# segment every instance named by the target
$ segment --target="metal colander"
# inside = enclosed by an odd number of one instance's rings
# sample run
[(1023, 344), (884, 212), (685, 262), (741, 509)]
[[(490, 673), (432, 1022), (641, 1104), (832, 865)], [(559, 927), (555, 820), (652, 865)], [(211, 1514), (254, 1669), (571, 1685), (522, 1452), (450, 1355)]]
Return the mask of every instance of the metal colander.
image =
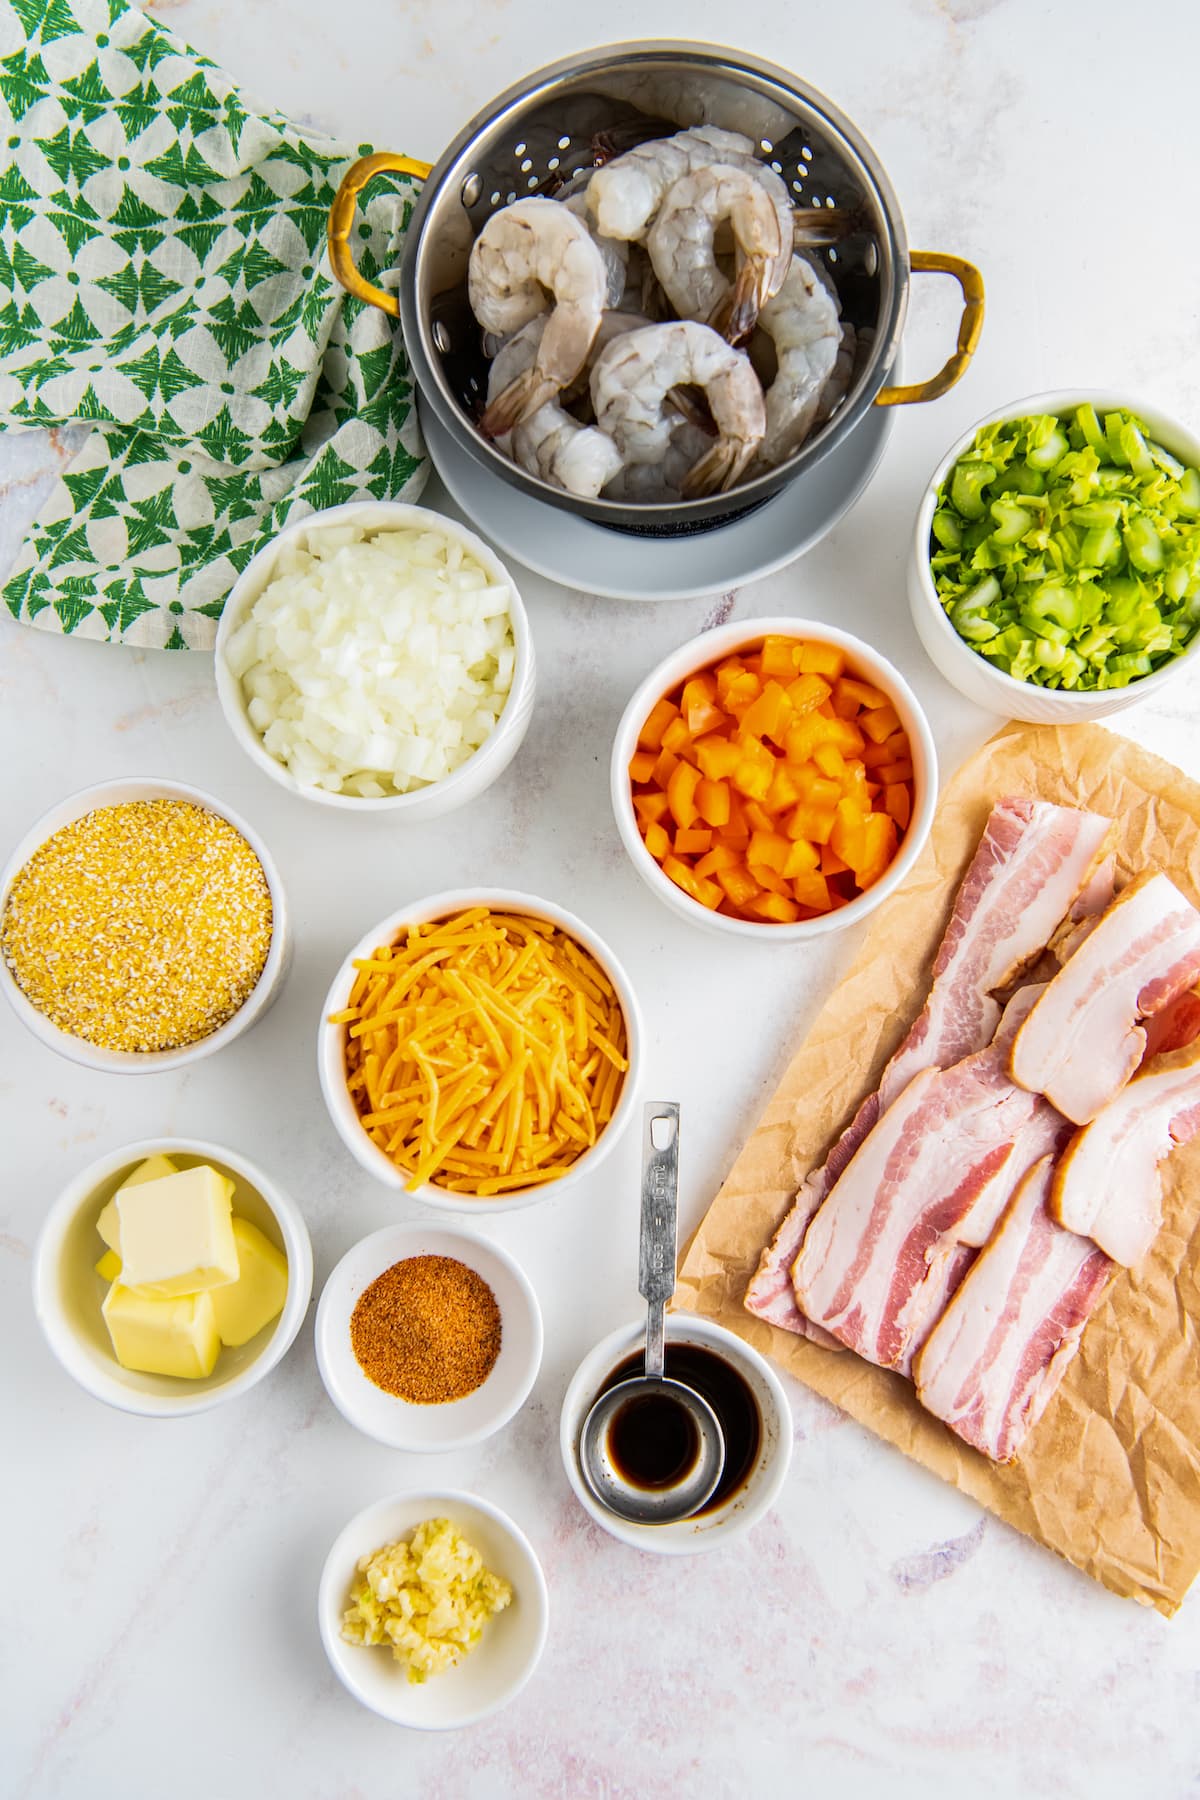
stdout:
[[(548, 503), (618, 529), (664, 534), (706, 529), (761, 503), (813, 467), (853, 430), (870, 406), (935, 398), (957, 380), (972, 353), (982, 323), (983, 289), (977, 270), (957, 257), (908, 251), (900, 209), (881, 166), (861, 135), (828, 101), (787, 72), (737, 51), (683, 42), (641, 41), (589, 50), (540, 71), (500, 96), (466, 126), (432, 169), (386, 152), (364, 159), (347, 174), (330, 214), (330, 250), (335, 271), (349, 290), (400, 317), (408, 355), (424, 401), (463, 451), (501, 480)], [(466, 293), (470, 248), (492, 212), (527, 194), (553, 194), (573, 175), (633, 142), (704, 122), (745, 133), (792, 191), (798, 209), (842, 208), (855, 215), (856, 230), (820, 254), (838, 291), (843, 319), (855, 325), (859, 346), (853, 378), (841, 405), (787, 463), (744, 481), (727, 493), (689, 501), (649, 503), (578, 498), (518, 468), (475, 428), (486, 395), (488, 366)], [(933, 380), (908, 388), (886, 388), (903, 326), (910, 271), (934, 269), (956, 275), (966, 300), (956, 352)], [(389, 169), (425, 176), (425, 186), (409, 228), (397, 297), (365, 281), (353, 267), (350, 245), (356, 195), (371, 178)]]

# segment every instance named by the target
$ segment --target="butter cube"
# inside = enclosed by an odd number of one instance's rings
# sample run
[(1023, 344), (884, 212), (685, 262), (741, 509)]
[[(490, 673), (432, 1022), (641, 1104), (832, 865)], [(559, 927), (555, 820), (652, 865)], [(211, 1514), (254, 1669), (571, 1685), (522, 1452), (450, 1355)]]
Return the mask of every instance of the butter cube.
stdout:
[(239, 1272), (238, 1253), (231, 1222), (233, 1182), (205, 1164), (194, 1168), (120, 1189), (115, 1197), (119, 1223), (119, 1251), (122, 1261), (122, 1282), (126, 1287), (145, 1289), (162, 1298), (187, 1295), (236, 1281)]
[(121, 1260), (116, 1251), (110, 1248), (106, 1250), (94, 1266), (97, 1274), (103, 1279), (110, 1282), (115, 1281), (121, 1273)]
[(215, 1365), (221, 1348), (209, 1292), (162, 1299), (114, 1282), (101, 1307), (117, 1361), (127, 1369), (194, 1380), (210, 1375)]
[(246, 1343), (282, 1310), (286, 1298), (288, 1282), (286, 1257), (255, 1225), (239, 1217), (233, 1217), (232, 1228), (238, 1251), (239, 1275), (235, 1282), (210, 1290), (215, 1317), (222, 1344), (233, 1348)]
[[(141, 1162), (121, 1186), (128, 1187), (159, 1179), (176, 1172), (177, 1166), (164, 1154), (155, 1154)], [(102, 1211), (97, 1222), (97, 1231), (108, 1247), (119, 1254), (119, 1220), (115, 1194)]]

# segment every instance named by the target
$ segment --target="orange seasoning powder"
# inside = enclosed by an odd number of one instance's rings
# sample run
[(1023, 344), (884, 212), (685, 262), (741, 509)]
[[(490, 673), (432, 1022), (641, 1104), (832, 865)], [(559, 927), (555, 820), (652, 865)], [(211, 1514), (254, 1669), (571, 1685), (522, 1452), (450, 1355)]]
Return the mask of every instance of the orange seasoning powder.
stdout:
[(439, 1404), (457, 1400), (476, 1390), (492, 1371), (501, 1346), (501, 1313), (491, 1288), (476, 1272), (454, 1258), (424, 1254), (394, 1263), (362, 1292), (353, 1310), (350, 1326), (352, 1349), (367, 1378), (376, 1386), (413, 1404)]

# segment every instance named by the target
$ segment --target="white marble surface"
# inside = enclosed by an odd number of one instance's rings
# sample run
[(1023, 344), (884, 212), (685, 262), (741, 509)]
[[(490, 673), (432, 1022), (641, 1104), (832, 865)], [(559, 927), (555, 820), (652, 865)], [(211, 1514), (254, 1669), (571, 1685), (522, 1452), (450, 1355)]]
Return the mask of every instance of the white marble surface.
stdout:
[[(276, 0), (161, 0), (161, 16), (269, 101), (330, 129), (431, 158), (473, 108), (526, 69), (583, 43), (648, 32), (733, 40), (796, 69), (854, 117), (885, 161), (916, 245), (965, 253), (985, 269), (990, 313), (976, 366), (940, 404), (903, 412), (880, 474), (850, 517), (797, 567), (726, 597), (647, 610), (527, 581), (543, 684), (527, 746), (486, 803), (410, 832), (314, 811), (253, 772), (224, 733), (204, 657), (125, 652), (0, 624), (0, 839), (6, 847), (55, 798), (101, 776), (154, 771), (202, 783), (245, 812), (271, 843), (294, 905), (298, 953), (284, 998), (254, 1035), (187, 1074), (122, 1081), (59, 1061), (0, 1017), (0, 1362), (4, 1427), (0, 1783), (4, 1796), (336, 1800), (418, 1795), (424, 1800), (634, 1800), (696, 1793), (720, 1800), (804, 1785), (848, 1795), (914, 1795), (951, 1782), (980, 1795), (1200, 1794), (1200, 1609), (1194, 1597), (1172, 1623), (1111, 1597), (795, 1387), (795, 1468), (780, 1508), (735, 1549), (686, 1565), (640, 1557), (588, 1526), (557, 1463), (556, 1413), (570, 1370), (596, 1337), (634, 1312), (636, 1144), (629, 1140), (589, 1187), (485, 1227), (525, 1263), (545, 1307), (548, 1354), (530, 1403), (505, 1433), (477, 1451), (428, 1461), (391, 1453), (352, 1432), (323, 1396), (307, 1329), (282, 1367), (239, 1405), (172, 1426), (130, 1419), (87, 1399), (54, 1365), (36, 1330), (29, 1295), (30, 1248), (52, 1194), (85, 1161), (136, 1136), (176, 1132), (224, 1139), (265, 1163), (305, 1206), (321, 1281), (350, 1242), (409, 1210), (357, 1171), (324, 1117), (311, 1046), (324, 984), (349, 941), (404, 898), (483, 877), (542, 892), (586, 914), (628, 961), (650, 1021), (645, 1091), (684, 1102), (684, 1229), (699, 1218), (795, 1042), (855, 946), (788, 952), (724, 946), (677, 923), (633, 877), (607, 812), (607, 748), (626, 695), (656, 659), (707, 621), (776, 611), (834, 620), (870, 635), (907, 673), (932, 715), (947, 772), (993, 727), (935, 675), (912, 637), (903, 596), (903, 551), (920, 487), (942, 448), (979, 413), (1014, 396), (1081, 381), (1120, 385), (1200, 423), (1200, 261), (1194, 224), (1200, 18), (1190, 0), (1040, 4), (1035, 0), (850, 0), (822, 9), (761, 0), (545, 8), (529, 0), (344, 0), (335, 8)], [(402, 1733), (358, 1709), (327, 1671), (315, 1631), (314, 1590), (324, 1551), (347, 1516), (386, 1491), (426, 1482), (471, 1486), (512, 1510), (545, 1560), (554, 1607), (547, 1655), (528, 1690), (497, 1720), (443, 1740)], [(62, 445), (16, 437), (0, 445), (0, 556), (10, 557)], [(1196, 675), (1118, 726), (1200, 776)], [(906, 341), (910, 372), (941, 361), (956, 313), (949, 283), (918, 283)]]

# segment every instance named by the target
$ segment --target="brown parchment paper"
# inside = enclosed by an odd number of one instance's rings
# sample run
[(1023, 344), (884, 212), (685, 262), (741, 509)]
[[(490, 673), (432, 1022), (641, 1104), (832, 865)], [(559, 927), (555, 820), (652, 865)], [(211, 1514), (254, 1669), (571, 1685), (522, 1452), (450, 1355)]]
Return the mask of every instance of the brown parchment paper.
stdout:
[(856, 962), (825, 1005), (686, 1250), (673, 1303), (719, 1321), (881, 1437), (1113, 1590), (1169, 1614), (1177, 1609), (1200, 1564), (1200, 1138), (1163, 1163), (1164, 1225), (1145, 1264), (1120, 1274), (1085, 1329), (1079, 1353), (1015, 1465), (994, 1466), (921, 1408), (908, 1381), (845, 1352), (830, 1352), (751, 1316), (741, 1305), (745, 1287), (804, 1174), (817, 1163), (878, 1076), (924, 1000), (932, 961), (958, 886), (995, 800), (1012, 793), (1093, 809), (1115, 819), (1118, 861), (1127, 874), (1152, 866), (1167, 873), (1193, 902), (1200, 902), (1200, 787), (1176, 768), (1098, 726), (1012, 727), (996, 736), (959, 771), (940, 800), (930, 839), (906, 885), (879, 910)]

